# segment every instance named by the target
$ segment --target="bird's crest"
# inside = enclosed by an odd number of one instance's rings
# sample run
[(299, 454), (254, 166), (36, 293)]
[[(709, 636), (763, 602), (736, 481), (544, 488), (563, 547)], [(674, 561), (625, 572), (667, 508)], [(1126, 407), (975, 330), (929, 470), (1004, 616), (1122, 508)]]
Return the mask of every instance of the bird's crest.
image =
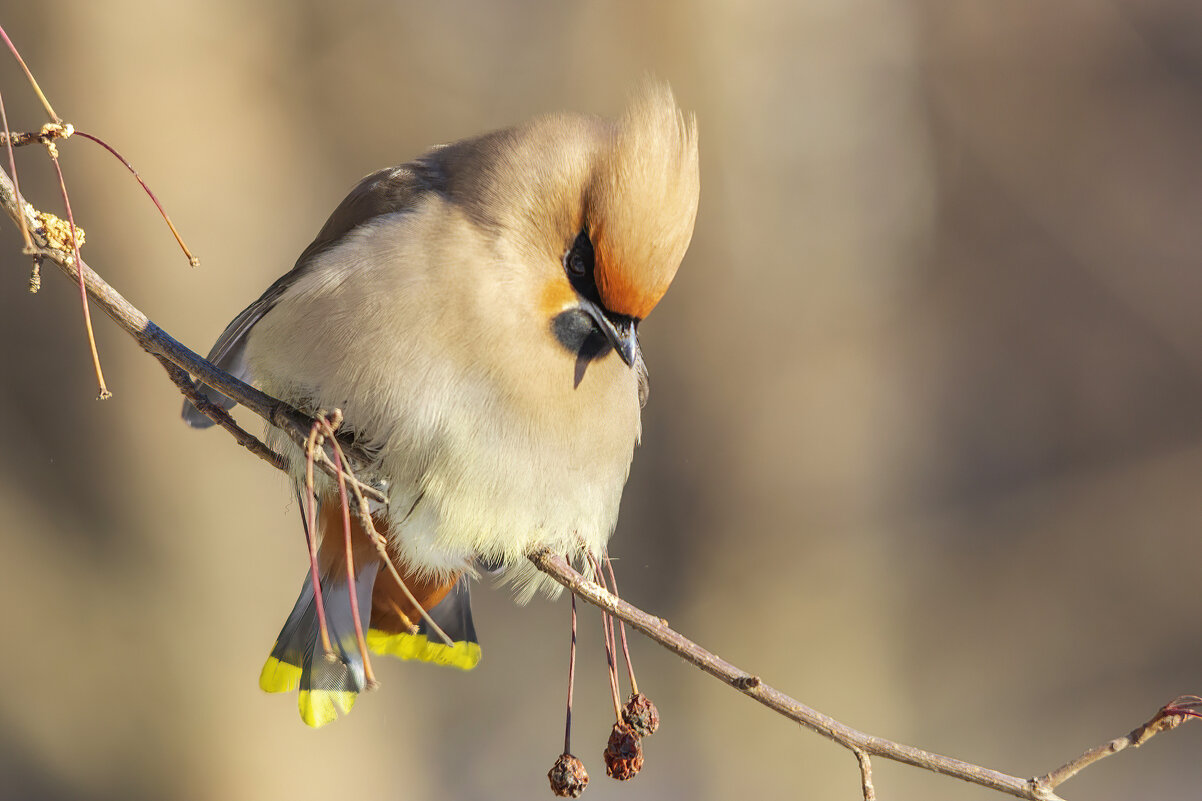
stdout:
[(669, 87), (663, 83), (647, 81), (617, 124), (611, 144), (600, 160), (586, 200), (586, 225), (596, 253), (596, 283), (602, 302), (609, 311), (642, 320), (664, 295), (676, 272), (691, 239), (699, 198), (698, 146), (695, 117), (680, 112)]

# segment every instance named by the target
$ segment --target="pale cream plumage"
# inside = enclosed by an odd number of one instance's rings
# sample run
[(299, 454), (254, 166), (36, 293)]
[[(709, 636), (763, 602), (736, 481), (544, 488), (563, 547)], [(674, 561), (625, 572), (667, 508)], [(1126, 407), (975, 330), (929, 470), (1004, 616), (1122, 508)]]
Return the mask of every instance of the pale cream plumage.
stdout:
[[(664, 294), (690, 242), (699, 194), (695, 123), (682, 115), (666, 85), (647, 83), (618, 122), (564, 113), (434, 150), (413, 163), (369, 176), (345, 200), (292, 270), (231, 324), (209, 358), (261, 388), (308, 411), (340, 409), (358, 442), (377, 455), (367, 477), (388, 484), (387, 528), (394, 559), (406, 574), (454, 580), (478, 559), (505, 565), (529, 592), (544, 585), (523, 556), (538, 545), (576, 557), (600, 553), (615, 527), (619, 501), (640, 432), (640, 410), (646, 377), (633, 328)], [(294, 476), (303, 470), (303, 457), (284, 436), (271, 441), (291, 457)], [(203, 424), (195, 410), (185, 410), (190, 423)]]

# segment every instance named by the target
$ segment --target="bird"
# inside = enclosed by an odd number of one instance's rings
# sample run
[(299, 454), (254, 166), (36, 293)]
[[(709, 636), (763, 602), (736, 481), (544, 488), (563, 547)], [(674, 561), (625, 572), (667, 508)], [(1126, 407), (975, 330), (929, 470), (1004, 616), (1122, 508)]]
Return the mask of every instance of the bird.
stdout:
[[(319, 583), (334, 658), (324, 655), (311, 571), (259, 677), (268, 692), (299, 690), (300, 717), (315, 728), (346, 714), (368, 683), (355, 631), (355, 606), (370, 651), (472, 669), (482, 654), (471, 615), (468, 581), (482, 570), (502, 573), (521, 601), (561, 589), (525, 559), (534, 549), (549, 549), (579, 563), (602, 554), (617, 522), (619, 503), (639, 440), (649, 378), (637, 330), (671, 285), (692, 238), (700, 198), (696, 116), (681, 111), (667, 83), (647, 78), (615, 119), (565, 111), (434, 148), (408, 163), (369, 174), (352, 189), (287, 272), (228, 324), (207, 357), (212, 364), (311, 415), (339, 409), (343, 434), (368, 458), (356, 474), (388, 497), (370, 515), (393, 566), (414, 597), (406, 597), (357, 518), (352, 521), (354, 580), (348, 580), (341, 506), (335, 481), (320, 475), (315, 485)], [(266, 442), (284, 456), (299, 499), (305, 497), (305, 451), (269, 425)], [(199, 384), (204, 399), (228, 411), (235, 403), (215, 389)], [(194, 428), (213, 423), (187, 401), (182, 416)]]

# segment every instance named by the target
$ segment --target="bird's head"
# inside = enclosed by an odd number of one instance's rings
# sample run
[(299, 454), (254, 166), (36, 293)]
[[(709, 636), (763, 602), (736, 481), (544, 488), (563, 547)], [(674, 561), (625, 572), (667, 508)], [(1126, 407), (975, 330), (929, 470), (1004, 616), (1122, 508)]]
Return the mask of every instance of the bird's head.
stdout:
[(583, 364), (614, 349), (631, 368), (639, 361), (636, 327), (663, 297), (681, 262), (692, 235), (700, 195), (696, 120), (681, 113), (667, 84), (648, 80), (637, 92), (622, 117), (612, 122), (579, 114), (557, 114), (435, 150), (418, 164), (425, 180), (437, 185), (474, 221), (495, 233), (514, 256), (498, 263), (527, 265), (519, 274), (540, 282), (541, 288), (530, 294), (523, 280), (509, 273), (501, 284), (530, 299), (558, 342)]
[(579, 175), (583, 186), (563, 193), (574, 213), (558, 217), (566, 227), (558, 233), (563, 273), (551, 279), (562, 288), (565, 277), (572, 291), (564, 310), (553, 313), (553, 329), (563, 346), (587, 356), (590, 342), (610, 345), (629, 367), (638, 361), (637, 325), (660, 301), (674, 277), (690, 241), (698, 206), (699, 190), (698, 147), (695, 120), (680, 112), (666, 84), (649, 82), (642, 87), (623, 116), (613, 126), (605, 126), (591, 155), (589, 168)]

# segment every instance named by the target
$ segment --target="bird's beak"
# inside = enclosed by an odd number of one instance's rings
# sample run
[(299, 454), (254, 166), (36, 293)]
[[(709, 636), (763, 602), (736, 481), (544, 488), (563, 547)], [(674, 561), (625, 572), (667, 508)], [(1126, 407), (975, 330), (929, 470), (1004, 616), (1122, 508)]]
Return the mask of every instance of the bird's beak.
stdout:
[(580, 298), (580, 306), (596, 324), (607, 340), (627, 366), (633, 367), (638, 356), (637, 322), (634, 318), (622, 315), (612, 315), (607, 313), (596, 303), (585, 298)]

